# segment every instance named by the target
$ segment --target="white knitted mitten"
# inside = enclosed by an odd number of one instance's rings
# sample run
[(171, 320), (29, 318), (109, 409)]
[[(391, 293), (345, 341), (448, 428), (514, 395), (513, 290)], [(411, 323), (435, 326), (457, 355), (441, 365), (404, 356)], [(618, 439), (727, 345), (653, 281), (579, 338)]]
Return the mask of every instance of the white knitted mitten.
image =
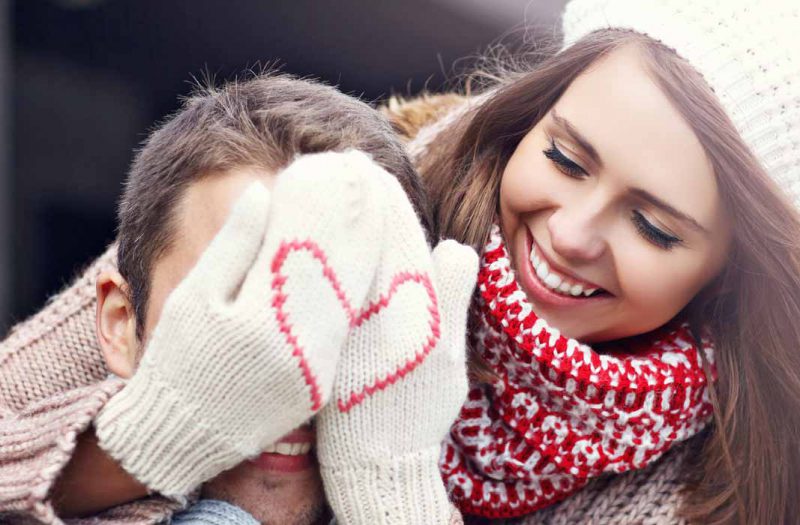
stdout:
[(478, 257), (472, 249), (449, 240), (441, 243), (431, 255), (420, 226), (408, 200), (395, 180), (384, 177), (389, 205), (380, 265), (365, 305), (343, 351), (330, 403), (317, 417), (318, 455), (326, 494), (338, 521), (345, 525), (409, 524), (413, 525), (450, 523), (454, 510), (448, 500), (438, 467), (440, 446), (467, 394), (465, 347), (467, 310), (476, 279)]
[(100, 445), (132, 475), (152, 489), (170, 496), (181, 496), (204, 481), (254, 455), (312, 417), (329, 399), (338, 360), (354, 314), (364, 301), (378, 262), (384, 214), (382, 196), (376, 173), (385, 173), (363, 153), (353, 151), (345, 153), (324, 153), (300, 157), (278, 176), (272, 195), (259, 183), (254, 183), (237, 202), (229, 218), (190, 273), (169, 296), (135, 375), (99, 414), (96, 424)]

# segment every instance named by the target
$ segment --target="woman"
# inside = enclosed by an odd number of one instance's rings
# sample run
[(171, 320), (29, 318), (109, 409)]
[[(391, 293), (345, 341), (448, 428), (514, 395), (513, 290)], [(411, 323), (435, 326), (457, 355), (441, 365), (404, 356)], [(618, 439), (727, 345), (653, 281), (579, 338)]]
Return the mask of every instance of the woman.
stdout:
[(447, 125), (447, 132), (436, 135), (419, 161), (434, 204), (436, 234), (484, 249), (471, 330), (477, 357), (494, 377), (472, 392), (449, 438), (441, 466), (453, 498), (466, 513), (490, 517), (521, 516), (568, 497), (601, 474), (642, 468), (713, 421), (681, 475), (690, 481), (682, 515), (698, 523), (784, 523), (798, 516), (796, 470), (799, 466), (800, 330), (795, 322), (800, 312), (800, 174), (794, 130), (799, 118), (798, 69), (791, 56), (790, 24), (798, 21), (797, 10), (774, 3), (761, 4), (757, 13), (741, 3), (717, 2), (693, 6), (670, 2), (576, 1), (568, 6), (564, 22), (566, 48), (528, 72), (513, 74)]
[[(685, 484), (686, 497), (661, 515), (704, 523), (785, 523), (797, 516), (798, 419), (800, 278), (797, 152), (791, 134), (798, 115), (797, 67), (792, 64), (787, 27), (797, 23), (797, 11), (761, 3), (757, 12), (732, 1), (697, 8), (668, 2), (571, 2), (565, 18), (566, 49), (526, 74), (513, 75), (475, 103), (460, 106), (410, 144), (431, 190), (438, 236), (454, 238), (483, 250), (484, 258), (472, 320), (473, 341), (486, 384), (473, 390), (447, 445), (442, 468), (452, 496), (469, 515), (519, 516), (548, 506), (525, 521), (562, 522), (625, 522), (619, 507), (600, 505), (633, 476), (645, 477), (638, 502), (646, 502), (660, 486)], [(691, 458), (659, 457), (694, 434)], [(573, 512), (572, 500), (610, 511), (605, 515)], [(598, 376), (579, 376), (584, 382), (569, 384), (572, 372), (593, 368)], [(665, 389), (679, 378), (693, 389)], [(603, 473), (641, 471), (610, 480)], [(666, 412), (676, 418), (655, 423), (651, 419)], [(781, 37), (782, 48), (761, 41)], [(634, 374), (622, 389), (622, 372)], [(672, 431), (653, 438), (668, 422)], [(613, 368), (616, 377), (599, 377)], [(469, 438), (483, 436), (482, 447)], [(622, 417), (630, 424), (614, 428)]]

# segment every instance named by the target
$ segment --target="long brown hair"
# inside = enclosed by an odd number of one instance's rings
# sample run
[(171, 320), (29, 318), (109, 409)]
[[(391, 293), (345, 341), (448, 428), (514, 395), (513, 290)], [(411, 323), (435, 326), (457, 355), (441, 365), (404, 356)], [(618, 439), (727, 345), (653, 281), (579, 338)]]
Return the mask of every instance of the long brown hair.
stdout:
[(707, 524), (739, 523), (754, 524), (788, 523), (800, 514), (800, 339), (800, 216), (750, 151), (701, 75), (671, 50), (646, 37), (629, 31), (599, 30), (557, 54), (552, 54), (525, 72), (504, 73), (485, 101), (469, 111), (436, 139), (419, 163), (433, 207), (434, 237), (454, 238), (481, 251), (497, 211), (500, 180), (507, 162), (522, 138), (552, 107), (571, 82), (592, 63), (622, 45), (639, 45), (652, 75), (696, 133), (715, 171), (721, 196), (733, 220), (734, 241), (729, 260), (721, 275), (686, 308), (692, 318), (710, 329), (715, 341), (719, 379), (710, 392), (715, 409), (714, 422), (686, 464), (687, 490), (681, 512), (691, 522)]

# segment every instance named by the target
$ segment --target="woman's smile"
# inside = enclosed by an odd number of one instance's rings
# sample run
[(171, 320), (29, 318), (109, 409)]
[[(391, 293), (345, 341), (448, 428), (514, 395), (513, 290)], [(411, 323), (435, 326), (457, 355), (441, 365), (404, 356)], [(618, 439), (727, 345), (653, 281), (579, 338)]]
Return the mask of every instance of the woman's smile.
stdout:
[(529, 262), (534, 270), (536, 276), (542, 284), (555, 293), (580, 299), (593, 297), (605, 291), (598, 285), (580, 278), (566, 270), (557, 266), (543, 251), (533, 237), (529, 229), (527, 235), (527, 240), (530, 244)]
[(593, 305), (610, 300), (614, 297), (597, 284), (582, 278), (574, 272), (555, 264), (538, 244), (529, 229), (526, 227), (526, 234), (521, 240), (521, 246), (514, 250), (517, 254), (514, 266), (517, 268), (521, 284), (531, 302), (540, 307), (572, 307)]

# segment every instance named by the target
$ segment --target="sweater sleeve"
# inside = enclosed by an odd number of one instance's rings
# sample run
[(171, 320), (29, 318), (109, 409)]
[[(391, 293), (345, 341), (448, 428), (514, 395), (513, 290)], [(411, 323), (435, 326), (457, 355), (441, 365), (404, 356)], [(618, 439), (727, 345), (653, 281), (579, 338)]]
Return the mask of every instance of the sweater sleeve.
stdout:
[[(109, 377), (95, 335), (95, 284), (99, 273), (116, 267), (116, 246), (112, 245), (65, 289), (51, 299), (39, 313), (16, 325), (0, 344), (0, 522), (61, 524), (60, 520), (55, 514), (48, 494), (74, 452), (78, 435), (88, 428), (94, 417), (110, 397), (120, 389), (123, 381)], [(154, 523), (167, 516), (176, 505), (161, 498), (148, 498), (115, 508), (92, 518), (92, 523)]]
[[(55, 513), (49, 495), (53, 485), (75, 452), (78, 435), (87, 429), (103, 405), (125, 384), (120, 379), (110, 378), (95, 336), (96, 279), (104, 271), (116, 268), (116, 244), (112, 245), (62, 291), (50, 299), (40, 312), (15, 326), (0, 344), (0, 523), (59, 525), (63, 523)], [(162, 522), (181, 507), (180, 503), (158, 496), (152, 496), (109, 509), (90, 518), (63, 520), (73, 525), (142, 525)]]
[(22, 514), (46, 522), (58, 522), (46, 498), (50, 487), (68, 461), (75, 447), (77, 435), (88, 427), (93, 417), (109, 397), (121, 387), (120, 380), (106, 380), (108, 374), (94, 334), (95, 282), (101, 272), (115, 266), (116, 250), (113, 245), (68, 287), (51, 299), (39, 313), (16, 325), (0, 344), (0, 513)]
[(52, 484), (68, 462), (75, 448), (77, 436), (87, 428), (104, 403), (123, 385), (120, 379), (109, 379), (102, 382), (66, 391), (35, 402), (16, 412), (6, 411), (0, 418), (0, 515), (28, 516), (44, 523), (59, 523), (48, 497)]

